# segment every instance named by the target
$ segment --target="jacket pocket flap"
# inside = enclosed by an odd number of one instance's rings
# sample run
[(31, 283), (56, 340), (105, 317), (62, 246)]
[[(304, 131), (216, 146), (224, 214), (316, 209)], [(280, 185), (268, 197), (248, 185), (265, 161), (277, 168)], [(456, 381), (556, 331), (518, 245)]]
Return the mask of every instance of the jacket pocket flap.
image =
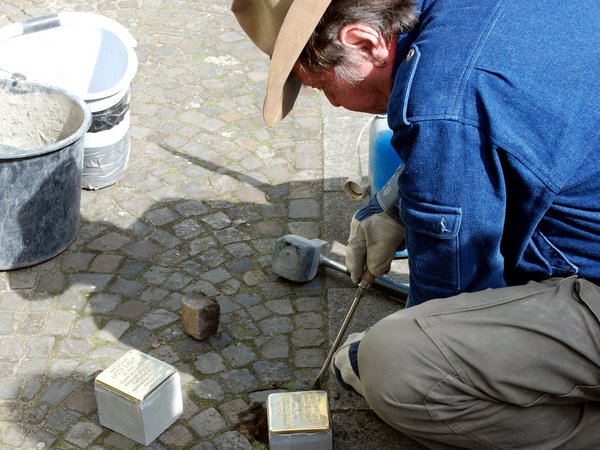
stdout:
[(401, 218), (406, 227), (420, 233), (441, 239), (452, 239), (457, 237), (460, 227), (462, 215), (461, 208), (446, 206), (435, 205), (416, 201), (402, 196), (401, 213)]

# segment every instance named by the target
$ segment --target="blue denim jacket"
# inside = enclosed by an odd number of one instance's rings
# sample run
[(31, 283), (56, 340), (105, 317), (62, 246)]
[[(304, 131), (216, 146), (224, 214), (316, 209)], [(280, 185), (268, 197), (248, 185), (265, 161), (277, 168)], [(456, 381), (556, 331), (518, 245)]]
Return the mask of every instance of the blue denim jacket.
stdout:
[(399, 39), (393, 89), (388, 108), (388, 122), (394, 133), (392, 143), (406, 164), (398, 182), (400, 217), (405, 224), (410, 269), (411, 305), (468, 291), (474, 291), (575, 274), (600, 284), (600, 3), (596, 0), (541, 0), (425, 0), (421, 6), (419, 29)]

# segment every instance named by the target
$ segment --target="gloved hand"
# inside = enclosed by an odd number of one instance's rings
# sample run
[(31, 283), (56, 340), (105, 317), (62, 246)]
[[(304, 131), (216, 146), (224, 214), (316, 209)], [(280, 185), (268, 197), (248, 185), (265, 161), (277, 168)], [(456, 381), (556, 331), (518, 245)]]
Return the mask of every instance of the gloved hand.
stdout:
[(357, 211), (352, 218), (346, 256), (346, 264), (353, 282), (358, 283), (366, 267), (375, 276), (383, 275), (389, 271), (397, 249), (404, 239), (404, 228), (400, 221), (394, 218), (384, 210), (379, 201), (377, 195), (373, 195), (368, 203)]

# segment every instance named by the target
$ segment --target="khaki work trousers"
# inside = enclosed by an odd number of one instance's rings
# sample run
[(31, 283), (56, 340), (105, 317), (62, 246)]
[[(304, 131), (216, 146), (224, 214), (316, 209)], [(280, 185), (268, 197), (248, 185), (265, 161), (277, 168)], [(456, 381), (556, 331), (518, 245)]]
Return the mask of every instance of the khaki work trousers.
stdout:
[(468, 448), (477, 449), (600, 449), (600, 288), (586, 280), (570, 277), (515, 287), (487, 290), (429, 302), (388, 316), (366, 331), (358, 350), (358, 363), (361, 384), (370, 407), (387, 423), (431, 448), (438, 449)]

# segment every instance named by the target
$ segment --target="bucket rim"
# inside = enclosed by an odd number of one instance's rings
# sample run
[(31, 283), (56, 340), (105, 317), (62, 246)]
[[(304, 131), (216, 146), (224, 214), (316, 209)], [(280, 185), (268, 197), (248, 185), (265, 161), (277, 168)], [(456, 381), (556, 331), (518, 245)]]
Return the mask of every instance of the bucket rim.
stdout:
[(91, 125), (92, 119), (92, 114), (86, 102), (79, 96), (60, 87), (36, 81), (21, 81), (15, 82), (15, 80), (0, 77), (0, 88), (9, 83), (15, 83), (40, 87), (52, 92), (61, 94), (71, 99), (82, 109), (84, 117), (81, 124), (76, 131), (69, 136), (52, 144), (37, 149), (29, 150), (24, 150), (18, 149), (14, 151), (3, 151), (0, 155), (0, 160), (6, 160), (25, 159), (50, 153), (63, 149), (82, 139)]
[(106, 110), (114, 106), (120, 102), (131, 90), (131, 86), (132, 85), (128, 84), (121, 90), (110, 96), (97, 99), (91, 99), (86, 97), (82, 97), (90, 109), (92, 114), (101, 112)]
[[(45, 24), (38, 29), (25, 29), (27, 20), (19, 22), (12, 23), (0, 28), (0, 46), (22, 36), (37, 33), (42, 33), (56, 27), (68, 29), (72, 27), (105, 32), (113, 35), (121, 44), (127, 55), (127, 59), (122, 76), (114, 85), (102, 91), (90, 92), (74, 92), (85, 101), (112, 101), (111, 97), (118, 95), (127, 90), (139, 68), (139, 61), (135, 50), (137, 42), (133, 35), (122, 25), (114, 19), (96, 13), (75, 11), (67, 11), (54, 14), (59, 20), (49, 25)], [(40, 73), (24, 73), (28, 80), (49, 84)], [(28, 20), (34, 20), (44, 18), (40, 16)], [(68, 90), (73, 90), (68, 86), (61, 86)], [(52, 82), (58, 83), (57, 79), (53, 81)]]
[(111, 18), (97, 13), (78, 11), (58, 12), (62, 27), (74, 26), (82, 27), (80, 26), (94, 27), (98, 30), (102, 30), (113, 34), (120, 42), (123, 46), (127, 54), (127, 64), (124, 72), (120, 80), (111, 87), (102, 91), (80, 93), (85, 102), (99, 102), (99, 104), (105, 104), (113, 101), (112, 96), (118, 96), (117, 101), (121, 99), (123, 94), (128, 90), (133, 79), (136, 75), (139, 67), (139, 61), (135, 49), (137, 46), (137, 41), (130, 31), (117, 21)]

